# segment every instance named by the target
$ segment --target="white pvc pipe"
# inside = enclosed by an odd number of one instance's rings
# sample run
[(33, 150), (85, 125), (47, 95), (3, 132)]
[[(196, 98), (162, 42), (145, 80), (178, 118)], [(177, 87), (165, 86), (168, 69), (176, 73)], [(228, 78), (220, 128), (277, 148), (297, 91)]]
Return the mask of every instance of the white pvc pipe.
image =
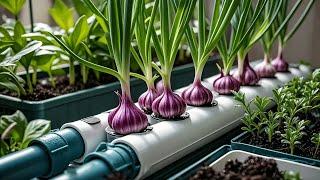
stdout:
[[(236, 102), (232, 96), (222, 96), (220, 95), (215, 98), (219, 105), (215, 107), (188, 107), (187, 111), (190, 115), (190, 118), (180, 121), (165, 121), (152, 125), (153, 129), (152, 131), (144, 134), (133, 134), (122, 137), (113, 141), (113, 143), (122, 143), (131, 147), (135, 152), (141, 164), (140, 171), (136, 179), (144, 178), (177, 160), (181, 158), (187, 154), (212, 141), (236, 127), (241, 123), (241, 117), (245, 114), (241, 108), (235, 106)], [(277, 73), (276, 78), (270, 79), (261, 79), (259, 83), (261, 86), (251, 87), (241, 87), (240, 91), (245, 93), (247, 100), (250, 100), (257, 96), (272, 97), (272, 90), (286, 83), (295, 76), (303, 76), (303, 73), (299, 69), (290, 68), (291, 73)], [(219, 76), (215, 76), (204, 80), (206, 86), (212, 90), (212, 82)], [(177, 92), (181, 92), (180, 88)]]

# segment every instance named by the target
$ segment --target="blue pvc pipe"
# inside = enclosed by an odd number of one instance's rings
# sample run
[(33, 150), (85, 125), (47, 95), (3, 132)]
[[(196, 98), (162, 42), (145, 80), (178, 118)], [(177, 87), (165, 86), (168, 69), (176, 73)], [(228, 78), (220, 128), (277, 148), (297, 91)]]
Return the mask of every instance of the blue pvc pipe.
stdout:
[(133, 179), (138, 173), (140, 169), (140, 163), (134, 151), (128, 146), (124, 144), (101, 143), (98, 147), (96, 152), (90, 154), (84, 159), (84, 164), (79, 167), (67, 170), (62, 174), (52, 179), (55, 180), (72, 180), (103, 179)]
[(108, 175), (112, 174), (110, 170), (104, 161), (97, 159), (95, 160), (89, 162), (91, 163), (87, 163), (77, 168), (73, 169), (69, 169), (63, 174), (52, 179), (57, 180), (87, 180), (91, 179), (98, 180), (102, 180), (107, 179)]
[(49, 170), (50, 166), (48, 162), (49, 162), (49, 160), (47, 154), (41, 147), (37, 146), (33, 146), (25, 149), (21, 151), (13, 153), (0, 159), (0, 179), (7, 179), (5, 180), (14, 179), (29, 179), (35, 177), (39, 174), (41, 175), (45, 174), (50, 171)]
[(16, 152), (0, 158), (0, 179), (30, 179), (36, 177), (50, 177), (62, 172), (68, 166), (70, 162), (82, 156), (84, 152), (84, 143), (82, 138), (80, 134), (75, 130), (71, 128), (68, 128), (63, 130), (55, 132), (50, 133), (32, 142), (31, 146), (21, 151)]

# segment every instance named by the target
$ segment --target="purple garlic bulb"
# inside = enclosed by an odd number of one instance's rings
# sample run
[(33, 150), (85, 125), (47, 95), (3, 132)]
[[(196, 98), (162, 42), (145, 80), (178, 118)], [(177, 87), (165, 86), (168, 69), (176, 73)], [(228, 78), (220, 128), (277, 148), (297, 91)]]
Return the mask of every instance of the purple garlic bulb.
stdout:
[(276, 71), (274, 67), (268, 62), (264, 61), (262, 62), (255, 67), (255, 70), (259, 77), (262, 78), (271, 78), (275, 77)]
[(220, 77), (215, 80), (213, 84), (213, 89), (220, 94), (225, 95), (232, 94), (232, 91), (236, 91), (236, 92), (240, 90), (240, 83), (235, 78), (228, 74), (229, 75), (223, 75), (222, 71)]
[(239, 67), (235, 73), (233, 75), (234, 78), (238, 80), (238, 83), (239, 81), (241, 85), (248, 86), (256, 85), (258, 82), (260, 78), (259, 77), (255, 71), (250, 65), (248, 57), (248, 55), (246, 55), (245, 59), (242, 66), (241, 66), (239, 62)]
[(155, 88), (148, 88), (148, 90), (141, 95), (138, 100), (138, 103), (141, 109), (147, 114), (151, 114), (152, 112), (152, 104), (155, 99), (159, 96), (159, 94)]
[(147, 117), (133, 102), (130, 97), (124, 94), (120, 97), (120, 95), (118, 94), (121, 100), (121, 101), (118, 107), (116, 108), (109, 114), (108, 119), (109, 126), (118, 134), (125, 135), (132, 133), (140, 132), (144, 130), (148, 125), (148, 121)]
[(288, 69), (289, 65), (283, 58), (283, 56), (281, 52), (280, 56), (279, 56), (275, 59), (272, 61), (272, 65), (278, 73), (279, 72), (288, 72)]
[(170, 89), (164, 89), (164, 91), (160, 96), (155, 99), (152, 105), (152, 110), (155, 115), (163, 118), (172, 119), (176, 118), (182, 115), (186, 110), (186, 104), (182, 98), (177, 94), (176, 94)]
[(183, 91), (181, 95), (182, 99), (184, 100), (187, 105), (196, 106), (200, 106), (209, 105), (211, 104), (213, 99), (213, 95), (211, 91), (202, 85), (201, 81), (200, 80), (196, 80), (193, 84)]
[(156, 85), (156, 89), (158, 93), (158, 94), (162, 94), (164, 92), (164, 88), (163, 81), (161, 80), (157, 82)]

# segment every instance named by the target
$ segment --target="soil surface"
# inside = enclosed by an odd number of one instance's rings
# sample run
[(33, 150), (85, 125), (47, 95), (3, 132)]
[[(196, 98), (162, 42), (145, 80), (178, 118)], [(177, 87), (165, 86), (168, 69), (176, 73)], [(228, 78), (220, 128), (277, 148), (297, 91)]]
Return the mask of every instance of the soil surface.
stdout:
[(190, 178), (190, 180), (274, 180), (283, 179), (283, 173), (279, 171), (276, 161), (272, 159), (266, 159), (259, 157), (249, 156), (243, 163), (236, 160), (230, 160), (226, 163), (223, 171), (215, 171), (212, 167), (208, 166), (204, 166), (199, 169), (195, 175)]
[[(307, 119), (311, 122), (308, 126), (307, 125), (305, 131), (304, 129), (305, 134), (301, 140), (301, 144), (297, 145), (294, 150), (294, 155), (316, 159), (320, 160), (320, 149), (318, 150), (316, 154), (314, 154), (316, 149), (316, 148), (315, 144), (311, 142), (311, 138), (314, 133), (320, 133), (320, 119), (319, 115), (314, 116), (310, 115), (307, 116), (303, 115), (299, 115), (300, 119)], [(273, 138), (271, 143), (270, 141), (269, 143), (267, 135), (264, 133), (259, 136), (254, 136), (252, 135), (247, 138), (242, 142), (249, 144), (250, 144), (261, 147), (274, 150), (279, 151), (290, 154), (290, 149), (288, 145), (281, 142), (282, 138), (280, 134), (284, 133), (284, 124), (280, 124), (278, 131), (281, 133), (277, 133)]]
[[(83, 83), (80, 74), (80, 72), (76, 72), (76, 80), (74, 85), (69, 85), (69, 80), (67, 75), (55, 77), (56, 86), (54, 89), (51, 85), (48, 79), (48, 78), (43, 79), (39, 79), (37, 84), (35, 85), (33, 93), (28, 93), (24, 96), (20, 96), (21, 99), (26, 100), (35, 101), (39, 101), (51, 98), (70, 93), (75, 92), (81, 90), (88, 89), (101, 85), (106, 84), (117, 81), (117, 79), (109, 75), (104, 74), (100, 73), (101, 77), (98, 81), (93, 74), (94, 73), (89, 74), (89, 76), (88, 80), (86, 84)], [(183, 60), (177, 60), (174, 66), (178, 66), (186, 64), (192, 63), (192, 61), (191, 57)], [(17, 94), (4, 90), (5, 91), (0, 92), (0, 94), (8, 95), (13, 97), (17, 97)]]

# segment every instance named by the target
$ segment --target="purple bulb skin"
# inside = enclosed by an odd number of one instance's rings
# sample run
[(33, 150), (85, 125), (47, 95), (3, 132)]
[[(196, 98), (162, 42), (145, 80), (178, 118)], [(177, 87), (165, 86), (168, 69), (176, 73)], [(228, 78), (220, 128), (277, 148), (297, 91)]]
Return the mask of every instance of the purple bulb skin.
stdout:
[(158, 93), (158, 94), (162, 94), (164, 92), (164, 88), (163, 81), (161, 80), (157, 82), (156, 85), (156, 89)]
[(234, 78), (237, 79), (240, 84), (244, 86), (251, 86), (255, 85), (259, 82), (260, 78), (259, 77), (255, 71), (250, 65), (249, 60), (247, 55), (246, 57), (242, 68), (242, 72), (241, 75), (238, 67), (238, 69), (233, 75)]
[(186, 110), (186, 104), (182, 98), (177, 94), (171, 91), (173, 90), (170, 89), (164, 89), (164, 91), (160, 96), (155, 99), (152, 105), (152, 110), (155, 115), (166, 119), (173, 119), (181, 116)]
[(215, 80), (213, 84), (213, 89), (221, 95), (228, 95), (232, 94), (232, 91), (238, 92), (240, 89), (240, 83), (235, 78), (230, 75), (226, 75), (224, 76), (222, 72), (220, 76), (220, 77)]
[(182, 99), (184, 100), (187, 105), (194, 106), (202, 106), (209, 105), (212, 103), (213, 99), (213, 95), (211, 91), (202, 85), (201, 81), (200, 80), (196, 80), (193, 84), (183, 91), (181, 95)]
[(152, 104), (155, 99), (159, 96), (159, 94), (155, 88), (148, 88), (148, 90), (141, 95), (138, 100), (138, 103), (141, 109), (147, 114), (151, 114), (152, 112)]
[(276, 73), (276, 69), (269, 63), (264, 61), (262, 62), (255, 67), (255, 70), (259, 77), (262, 78), (274, 78)]
[(272, 65), (278, 73), (279, 72), (288, 72), (289, 65), (283, 58), (283, 56), (281, 52), (280, 56), (279, 56), (272, 61)]
[(131, 98), (126, 95), (121, 95), (121, 100), (120, 105), (111, 112), (108, 117), (108, 121), (109, 125), (117, 134), (124, 135), (141, 132), (148, 126), (148, 120), (146, 115), (132, 102)]

